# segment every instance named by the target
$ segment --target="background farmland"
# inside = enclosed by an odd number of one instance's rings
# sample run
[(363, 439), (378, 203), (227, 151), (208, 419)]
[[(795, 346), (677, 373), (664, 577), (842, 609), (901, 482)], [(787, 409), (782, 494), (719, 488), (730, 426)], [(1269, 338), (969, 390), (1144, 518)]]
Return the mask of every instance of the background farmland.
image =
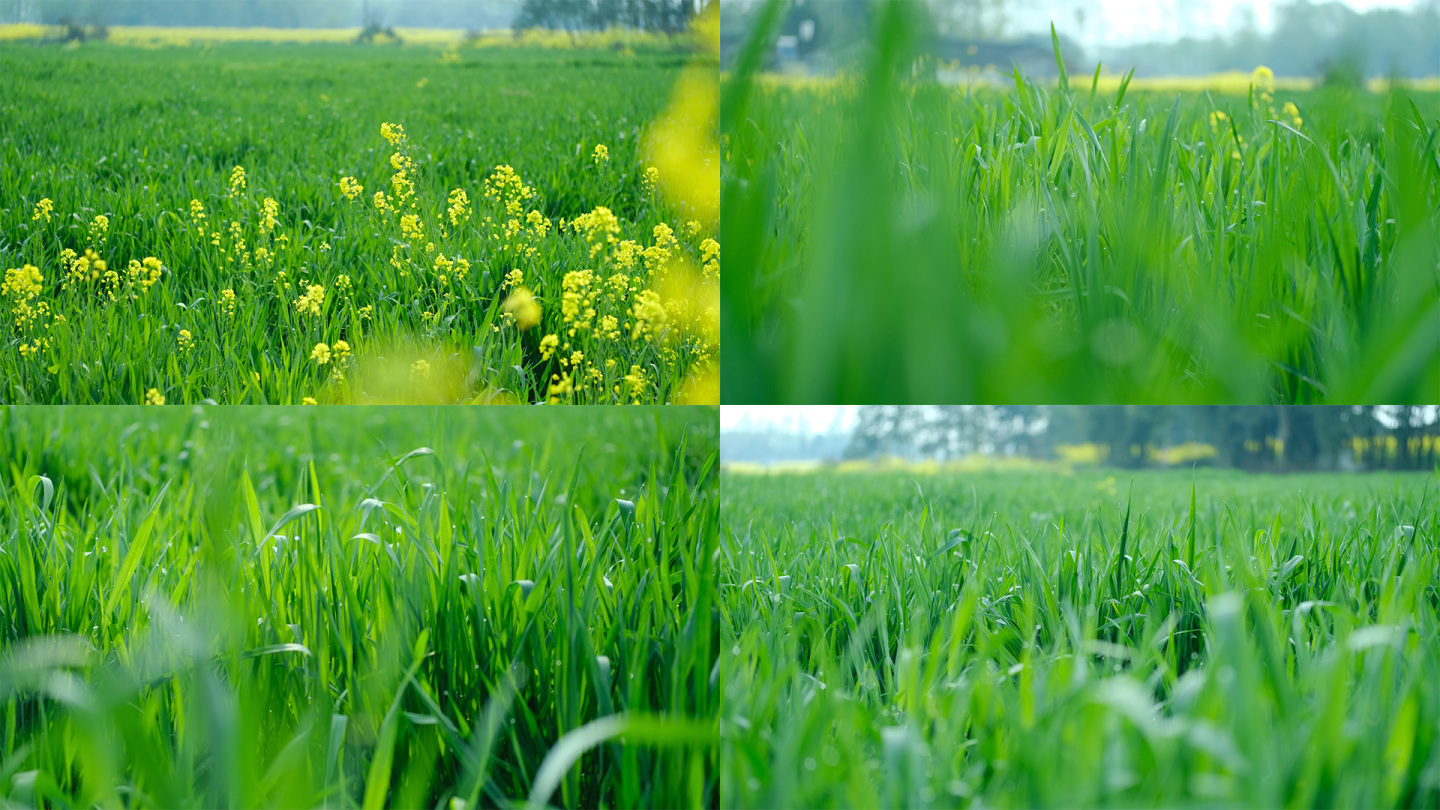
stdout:
[(1274, 477), (1216, 470), (1144, 473), (981, 470), (967, 474), (911, 469), (723, 476), (720, 580), (723, 678), (721, 796), (726, 806), (1069, 807), (1094, 806), (1435, 806), (1440, 800), (1440, 710), (1430, 678), (1440, 660), (1440, 574), (1435, 481), (1425, 474), (1317, 474)]
[(706, 398), (702, 382), (719, 341), (702, 306), (719, 266), (714, 217), (689, 205), (690, 179), (665, 158), (707, 132), (698, 117), (669, 104), (674, 83), (695, 56), (694, 38), (639, 34), (588, 40), (540, 34), (499, 47), (465, 47), (460, 36), (432, 46), (232, 43), (194, 31), (150, 29), (134, 49), (101, 42), (0, 44), (6, 87), (0, 98), (0, 266), (6, 269), (0, 400), (14, 402), (320, 402), (663, 402)]

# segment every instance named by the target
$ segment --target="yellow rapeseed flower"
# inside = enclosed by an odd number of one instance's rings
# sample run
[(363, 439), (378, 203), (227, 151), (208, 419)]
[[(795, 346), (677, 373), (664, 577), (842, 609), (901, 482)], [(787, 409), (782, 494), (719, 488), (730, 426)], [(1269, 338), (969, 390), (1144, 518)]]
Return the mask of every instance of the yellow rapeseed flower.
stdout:
[(245, 169), (237, 164), (232, 171), (229, 182), (230, 196), (235, 196), (246, 189), (247, 182)]
[(317, 400), (313, 397), (307, 396), (302, 398), (301, 405), (318, 405)]
[(468, 221), (470, 200), (464, 189), (458, 188), (451, 191), (448, 198), (448, 218), (453, 228), (464, 222)]
[(166, 400), (164, 396), (155, 388), (150, 388), (145, 395), (145, 405), (164, 405)]
[(272, 198), (267, 197), (262, 201), (263, 215), (260, 228), (262, 234), (268, 234), (276, 226), (278, 211), (278, 203)]
[(1282, 108), (1282, 115), (1289, 118), (1292, 126), (1298, 129), (1303, 125), (1303, 120), (1296, 105), (1292, 102), (1286, 102)]
[(329, 363), (331, 358), (331, 349), (326, 343), (320, 342), (315, 345), (310, 355), (311, 359), (316, 361), (318, 365), (324, 365)]
[(49, 198), (43, 198), (36, 204), (32, 218), (32, 221), (42, 220), (47, 223), (50, 221), (53, 203)]
[(321, 285), (313, 284), (308, 286), (306, 291), (295, 303), (297, 312), (314, 316), (318, 316), (323, 305), (325, 294), (325, 288)]
[(527, 330), (536, 326), (540, 322), (541, 314), (541, 307), (527, 287), (519, 286), (503, 301), (503, 308), (505, 312), (513, 316), (520, 329)]
[(362, 194), (364, 189), (356, 180), (354, 177), (346, 176), (341, 178), (340, 183), (340, 187), (342, 192), (348, 199), (353, 200)]
[(606, 145), (597, 143), (592, 154), (592, 158), (595, 164), (598, 165), (609, 160), (608, 149)]
[(667, 110), (648, 128), (643, 151), (665, 179), (663, 190), (672, 203), (693, 213), (697, 219), (708, 222), (718, 222), (720, 202), (720, 151), (716, 136), (719, 105), (719, 78), (713, 59), (718, 58), (719, 28), (719, 4), (709, 4), (707, 12), (696, 19), (693, 26), (705, 54), (685, 69), (676, 84)]

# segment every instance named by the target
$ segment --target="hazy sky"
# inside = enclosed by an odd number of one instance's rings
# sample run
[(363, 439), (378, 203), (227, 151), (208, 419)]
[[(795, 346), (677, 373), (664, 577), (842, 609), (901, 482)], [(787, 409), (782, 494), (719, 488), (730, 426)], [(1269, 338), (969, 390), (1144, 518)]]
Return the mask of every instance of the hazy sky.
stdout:
[(811, 433), (826, 432), (839, 416), (842, 430), (848, 430), (854, 425), (856, 406), (738, 406), (726, 405), (721, 407), (721, 431), (731, 430), (747, 417), (750, 424), (757, 427), (766, 426), (786, 428), (796, 432), (808, 429)]
[[(1202, 36), (1227, 31), (1241, 23), (1247, 11), (1253, 12), (1255, 22), (1261, 30), (1267, 29), (1273, 21), (1274, 9), (1287, 0), (1021, 0), (1009, 3), (1009, 22), (1014, 29), (1026, 31), (1047, 29), (1052, 18), (1058, 28), (1087, 45), (1114, 45), (1137, 41), (1175, 39), (1182, 35)], [(1350, 6), (1361, 11), (1379, 7), (1411, 8), (1417, 0), (1341, 0)], [(1085, 15), (1082, 29), (1076, 10), (1083, 10)]]

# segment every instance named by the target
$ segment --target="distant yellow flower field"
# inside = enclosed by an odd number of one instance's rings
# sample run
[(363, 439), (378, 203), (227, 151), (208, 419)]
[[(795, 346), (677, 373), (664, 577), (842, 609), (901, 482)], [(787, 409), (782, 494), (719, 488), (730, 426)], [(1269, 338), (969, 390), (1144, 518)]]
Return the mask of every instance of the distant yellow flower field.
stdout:
[[(1238, 70), (1206, 75), (1143, 77), (1134, 78), (1129, 85), (1129, 91), (1172, 92), (1207, 92), (1231, 95), (1247, 95), (1255, 75)], [(854, 89), (857, 85), (854, 77), (842, 74), (828, 75), (771, 72), (758, 77), (763, 86), (826, 92)], [(1012, 87), (1009, 75), (997, 72), (970, 72), (942, 70), (941, 79), (960, 86), (983, 86)], [(1293, 92), (1313, 90), (1318, 86), (1318, 79), (1306, 77), (1277, 77), (1272, 80), (1274, 89)], [(1097, 93), (1116, 94), (1124, 79), (1124, 74), (1102, 74), (1097, 81)], [(1440, 77), (1405, 80), (1405, 87), (1422, 92), (1440, 92)], [(1389, 90), (1389, 79), (1370, 79), (1366, 87), (1372, 92), (1381, 93)], [(1071, 76), (1071, 86), (1088, 90), (1090, 77)]]

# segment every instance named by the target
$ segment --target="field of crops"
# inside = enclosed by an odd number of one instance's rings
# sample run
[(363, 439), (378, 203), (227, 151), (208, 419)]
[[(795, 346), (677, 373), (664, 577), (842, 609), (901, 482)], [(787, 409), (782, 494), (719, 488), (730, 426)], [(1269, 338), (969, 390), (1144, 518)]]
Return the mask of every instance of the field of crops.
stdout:
[(240, 403), (531, 402), (620, 403), (712, 402), (718, 400), (718, 202), (714, 63), (703, 48), (622, 45), (603, 49), (418, 47), (222, 42), (154, 50), (91, 42), (72, 47), (0, 43), (0, 266), (6, 273), (0, 296), (0, 401), (17, 403)]
[(1395, 474), (1262, 476), (1203, 470), (1116, 480), (1114, 472), (1054, 473), (722, 475), (720, 597), (722, 629), (721, 803), (737, 807), (840, 807), (1055, 806), (1433, 807), (1440, 803), (1440, 697), (1433, 680), (1440, 663), (1440, 513), (1434, 477)]
[(11, 409), (0, 411), (0, 446), (9, 462), (0, 492), (0, 802), (7, 806), (206, 807), (470, 807), (522, 802), (588, 807), (714, 805), (716, 772), (712, 553), (719, 538), (713, 408), (575, 409), (483, 409), (361, 408), (322, 418), (316, 408), (203, 408)]
[(1235, 92), (1140, 90), (1085, 74), (1042, 83), (1017, 75), (1008, 86), (951, 86), (935, 81), (935, 64), (913, 61), (918, 34), (903, 2), (891, 2), (875, 25), (873, 52), (858, 74), (816, 81), (775, 80), (760, 73), (761, 50), (743, 52), (722, 84), (724, 242), (731, 254), (722, 298), (729, 353), (721, 392), (725, 402), (1018, 402), (1440, 402), (1440, 94), (1396, 85), (1387, 96), (1358, 88), (1277, 89), (1271, 72), (1259, 67)]

